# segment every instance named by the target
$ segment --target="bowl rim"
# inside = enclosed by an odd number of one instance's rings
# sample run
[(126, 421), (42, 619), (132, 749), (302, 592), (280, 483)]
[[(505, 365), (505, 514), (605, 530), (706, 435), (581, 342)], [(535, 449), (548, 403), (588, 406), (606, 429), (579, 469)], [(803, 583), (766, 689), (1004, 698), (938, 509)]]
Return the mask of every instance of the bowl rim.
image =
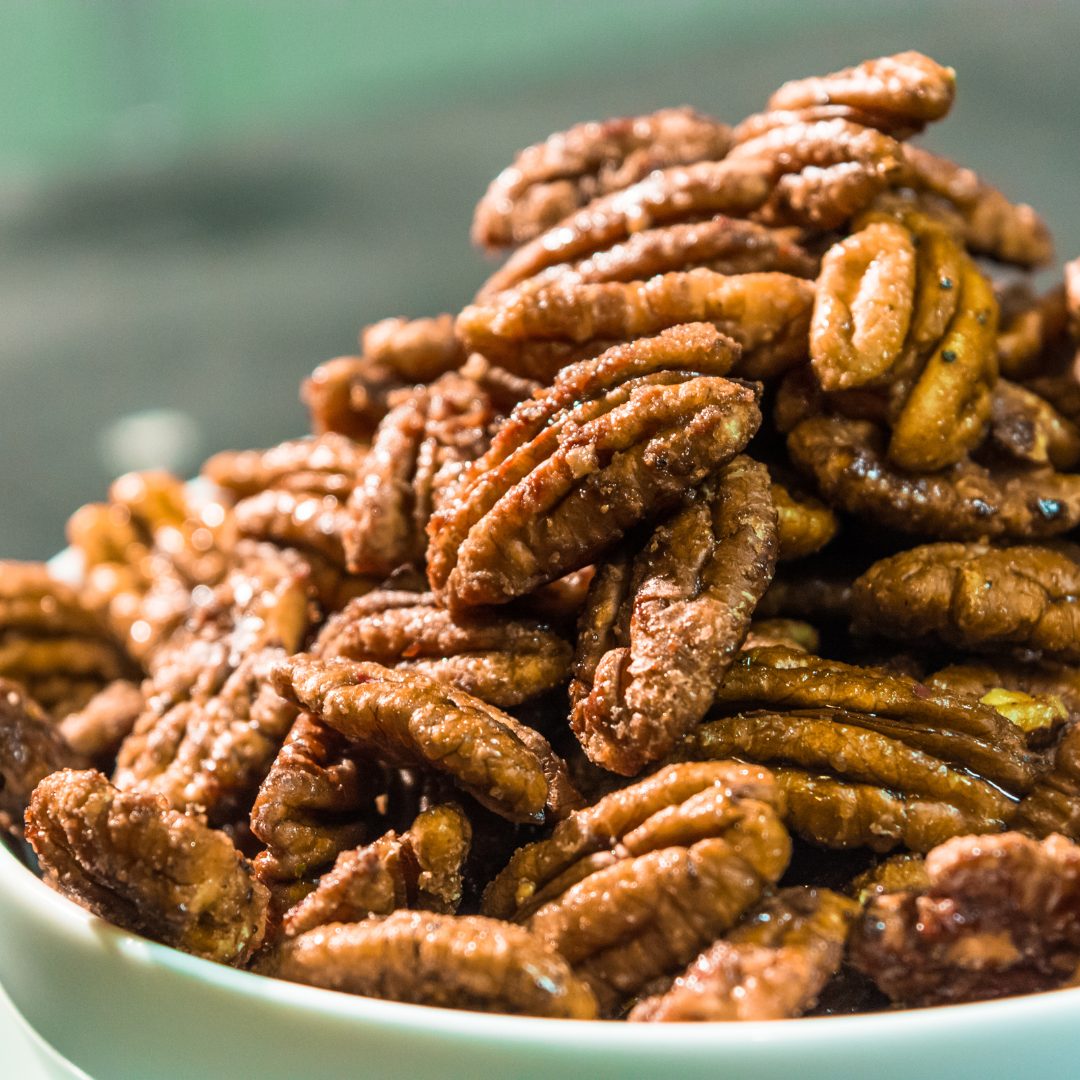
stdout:
[(1062, 1020), (1075, 1017), (1080, 1007), (1080, 986), (979, 1002), (858, 1014), (742, 1022), (639, 1024), (582, 1021), (479, 1012), (382, 1000), (275, 979), (200, 958), (117, 927), (52, 889), (16, 856), (6, 841), (0, 842), (0, 890), (66, 935), (91, 935), (127, 962), (146, 968), (156, 968), (170, 976), (232, 992), (268, 1005), (382, 1027), (405, 1034), (421, 1026), (426, 1033), (447, 1036), (487, 1035), (511, 1042), (548, 1041), (554, 1034), (567, 1047), (581, 1046), (597, 1052), (609, 1049), (624, 1054), (635, 1046), (664, 1049), (746, 1046), (765, 1041), (775, 1050), (827, 1040), (900, 1039), (914, 1035), (948, 1034), (954, 1039), (989, 1025), (1018, 1025), (1060, 1014)]

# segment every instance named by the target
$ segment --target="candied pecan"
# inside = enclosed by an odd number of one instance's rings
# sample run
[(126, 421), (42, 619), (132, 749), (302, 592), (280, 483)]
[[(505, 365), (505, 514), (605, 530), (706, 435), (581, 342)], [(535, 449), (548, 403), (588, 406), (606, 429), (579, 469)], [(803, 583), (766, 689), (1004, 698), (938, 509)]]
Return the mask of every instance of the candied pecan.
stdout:
[(26, 834), (39, 858), (46, 882), (69, 898), (115, 924), (202, 957), (226, 963), (241, 964), (258, 948), (266, 929), (267, 890), (252, 877), (250, 866), (225, 835), (209, 828), (198, 819), (168, 808), (159, 796), (116, 790), (100, 772), (62, 770), (47, 777), (36, 787), (26, 816)]
[(1033, 789), (1021, 802), (1017, 817), (1017, 827), (1040, 837), (1060, 832), (1073, 840), (1080, 840), (1080, 724), (1074, 719), (1064, 730), (1055, 748), (1047, 771), (1039, 777)]
[(1046, 224), (1033, 208), (1025, 204), (1013, 204), (998, 190), (980, 179), (977, 174), (923, 148), (907, 145), (902, 148), (907, 168), (905, 181), (918, 190), (925, 190), (944, 199), (960, 212), (966, 227), (965, 241), (971, 250), (1000, 261), (1026, 267), (1038, 267), (1050, 261), (1053, 251), (1052, 239)]
[(61, 768), (78, 768), (83, 764), (80, 753), (68, 745), (57, 728), (34, 701), (28, 697), (20, 685), (0, 678), (0, 829), (19, 834), (22, 828), (23, 814), (35, 787), (44, 777)]
[(405, 383), (430, 383), (445, 373), (460, 367), (466, 358), (454, 331), (454, 317), (449, 314), (442, 314), (433, 318), (422, 318), (410, 321), (402, 318), (386, 318), (361, 330), (360, 341), (363, 355), (375, 365), (384, 365), (395, 373)]
[[(718, 359), (729, 361), (734, 345), (708, 327), (679, 327), (657, 338), (638, 341), (572, 368), (543, 396), (518, 406), (489, 452), (464, 474), (444, 512), (432, 518), (428, 556), (429, 578), (438, 598), (453, 608), (504, 602), (587, 565), (641, 520), (670, 507), (743, 448), (761, 421), (754, 389), (707, 373)], [(575, 386), (580, 392), (563, 404)]]
[(925, 867), (925, 858), (922, 854), (908, 852), (891, 856), (855, 877), (851, 882), (850, 891), (864, 906), (869, 899), (883, 894), (911, 890), (922, 890), (930, 884)]
[[(811, 656), (797, 650), (769, 648), (742, 651), (713, 699), (716, 710), (727, 712), (749, 709), (835, 710), (837, 720), (903, 743), (987, 779), (1005, 791), (1018, 795), (1028, 790), (1035, 778), (1034, 762), (1019, 731), (996, 710), (973, 699), (932, 690), (910, 677)], [(798, 738), (794, 721), (791, 732), (783, 732), (783, 719), (761, 721), (761, 743)], [(713, 735), (722, 743), (731, 738), (743, 738), (741, 721), (726, 732), (724, 719)], [(724, 756), (718, 748), (709, 752), (711, 757)], [(768, 727), (777, 729), (766, 739)], [(872, 737), (866, 746), (878, 745)], [(831, 740), (826, 726), (820, 729)], [(806, 730), (820, 730), (810, 723)]]
[(537, 380), (517, 375), (493, 363), (479, 353), (472, 353), (461, 367), (459, 374), (477, 385), (488, 397), (497, 415), (491, 426), (496, 429), (500, 418), (509, 414), (518, 403), (531, 397), (544, 385)]
[(778, 617), (830, 622), (847, 620), (850, 611), (851, 583), (849, 579), (819, 576), (803, 573), (796, 577), (778, 577), (773, 580), (754, 613), (764, 619)]
[(611, 246), (656, 225), (681, 222), (719, 214), (740, 217), (759, 206), (770, 194), (773, 169), (769, 163), (760, 161), (731, 161), (724, 159), (659, 170), (617, 193), (601, 196), (519, 248), (483, 285), (481, 295), (488, 297), (519, 283), (548, 267), (575, 260)]
[(894, 1002), (915, 1005), (943, 1004), (992, 998), (1047, 989), (1073, 983), (1080, 960), (1080, 850), (1061, 835), (1037, 842), (1016, 832), (998, 836), (969, 836), (953, 839), (928, 854), (925, 867), (929, 885), (920, 890), (889, 893), (872, 898), (853, 932), (851, 957), (855, 966), (869, 975)]
[(905, 176), (904, 147), (888, 134), (841, 118), (805, 121), (801, 119), (768, 130), (733, 147), (728, 162), (760, 161), (769, 167), (772, 183), (770, 196), (755, 214), (768, 224), (791, 224), (822, 230), (836, 228), (864, 209), (879, 193)]
[(778, 558), (784, 561), (803, 558), (818, 551), (831, 541), (839, 529), (839, 523), (835, 514), (821, 501), (795, 488), (774, 481), (770, 486), (772, 500), (776, 510), (779, 549)]
[(356, 922), (373, 915), (387, 915), (403, 906), (452, 913), (461, 899), (463, 865), (471, 840), (471, 826), (463, 811), (451, 803), (423, 810), (406, 834), (399, 836), (392, 829), (368, 846), (340, 853), (332, 869), (322, 876), (313, 891), (283, 916), (283, 930), (290, 938), (321, 925), (336, 922)]
[(989, 437), (992, 447), (1020, 462), (1036, 466), (1050, 465), (1059, 470), (1074, 470), (1080, 463), (1080, 427), (1057, 411), (1052, 404), (1039, 395), (1020, 385), (1000, 379), (995, 386), (992, 399)]
[(438, 681), (449, 683), (493, 705), (504, 707), (517, 705), (565, 683), (569, 675), (572, 656), (569, 644), (541, 623), (489, 613), (456, 616), (437, 606), (432, 595), (382, 589), (351, 602), (323, 626), (313, 650), (322, 658), (342, 657), (353, 660), (373, 661), (385, 666), (418, 671)]
[(754, 378), (783, 371), (807, 356), (807, 335), (815, 287), (803, 279), (776, 273), (725, 275), (703, 268), (660, 275), (647, 281), (586, 283), (569, 278), (526, 283), (493, 297), (489, 303), (467, 306), (458, 317), (458, 331), (469, 345), (512, 370), (526, 361), (541, 366), (520, 373), (552, 378), (565, 361), (565, 353), (528, 352), (527, 345), (551, 341), (579, 346), (590, 341), (605, 344), (654, 334), (669, 327), (695, 321), (708, 321), (740, 344), (742, 352), (735, 373)]
[(343, 539), (350, 569), (355, 572), (387, 574), (404, 564), (421, 562), (425, 551), (427, 522), (450, 473), (462, 463), (474, 460), (487, 448), (487, 429), (494, 417), (489, 400), (476, 384), (451, 373), (428, 388), (418, 387), (399, 400), (379, 425), (369, 454), (349, 502), (350, 524)]
[(447, 774), (484, 805), (512, 821), (542, 821), (546, 810), (558, 818), (577, 800), (562, 762), (541, 735), (477, 698), (414, 671), (398, 671), (375, 664), (336, 659), (324, 660), (300, 655), (279, 666), (272, 675), (277, 691), (388, 763), (432, 769)]
[(927, 680), (929, 686), (979, 697), (996, 688), (1019, 692), (1038, 698), (1057, 699), (1063, 702), (1070, 716), (1080, 719), (1080, 671), (1071, 665), (1064, 665), (1045, 660), (1027, 662), (995, 657), (992, 662), (983, 660), (979, 662), (951, 665), (938, 671)]
[(596, 1000), (587, 985), (573, 974), (564, 958), (525, 929), (482, 917), (400, 911), (386, 918), (372, 918), (359, 923), (322, 926), (283, 943), (263, 971), (283, 979), (371, 997), (451, 1008), (578, 1019), (596, 1018)]
[(957, 463), (980, 441), (990, 418), (992, 389), (997, 379), (997, 304), (990, 284), (967, 256), (958, 283), (957, 310), (895, 418), (888, 449), (889, 460), (910, 471), (933, 471)]
[(1007, 318), (1002, 314), (997, 341), (999, 367), (1003, 375), (1012, 379), (1028, 378), (1042, 373), (1047, 352), (1064, 337), (1068, 316), (1065, 288), (1059, 286), (1039, 298), (1032, 298)]
[(742, 647), (747, 650), (757, 648), (780, 646), (812, 653), (816, 653), (820, 643), (820, 636), (815, 628), (807, 622), (788, 618), (753, 619)]
[(571, 726), (593, 763), (624, 775), (635, 775), (646, 765), (667, 755), (678, 740), (705, 714), (715, 690), (746, 633), (755, 604), (771, 580), (777, 551), (776, 518), (765, 467), (739, 456), (702, 487), (693, 503), (656, 527), (639, 552), (625, 554), (599, 568), (579, 628), (575, 676), (570, 688)]
[(1045, 470), (990, 470), (966, 460), (937, 473), (914, 474), (898, 471), (885, 461), (881, 431), (871, 423), (835, 417), (814, 417), (801, 422), (788, 436), (788, 450), (795, 465), (812, 476), (826, 499), (836, 508), (867, 517), (890, 529), (945, 539), (976, 540), (983, 538), (1026, 540), (1060, 535), (1080, 524), (1080, 476)]
[(626, 1018), (631, 1021), (659, 1022), (765, 1020), (800, 1016), (813, 1007), (826, 982), (838, 971), (852, 922), (860, 908), (852, 901), (830, 890), (794, 886), (767, 899), (723, 939), (698, 956), (664, 994), (639, 1001)]
[(343, 356), (328, 361), (317, 367), (301, 386), (301, 397), (309, 412), (312, 430), (318, 437), (327, 433), (339, 433), (361, 442), (367, 442), (389, 409), (388, 398), (395, 391), (403, 389), (407, 384), (396, 371), (384, 363), (378, 363), (366, 356)]
[(251, 812), (251, 832), (267, 846), (254, 860), (256, 875), (267, 884), (300, 879), (329, 864), (341, 852), (358, 844), (367, 833), (375, 792), (374, 773), (361, 762), (346, 737), (306, 713), (299, 714), (260, 787)]
[(942, 119), (950, 110), (955, 94), (955, 71), (916, 51), (905, 52), (868, 60), (822, 77), (810, 77), (789, 81), (772, 94), (768, 102), (769, 110), (795, 110), (824, 105), (842, 105), (888, 117), (891, 123), (904, 130), (919, 129), (926, 123)]
[(494, 179), (476, 208), (472, 229), (473, 243), (488, 248), (512, 246), (529, 241), (595, 198), (627, 187), (660, 168), (722, 159), (730, 146), (730, 127), (685, 106), (665, 109), (646, 115), (579, 124), (517, 153), (513, 163)]
[[(523, 895), (520, 871), (529, 861), (563, 861), (572, 847), (600, 849), (572, 864), (518, 911), (517, 918), (565, 956), (577, 973), (590, 985), (606, 1013), (658, 976), (674, 972), (717, 936), (729, 929), (769, 884), (774, 883), (787, 865), (792, 847), (770, 800), (776, 797), (767, 773), (754, 773), (729, 762), (727, 776), (716, 774), (702, 786), (700, 775), (692, 785), (665, 770), (638, 785), (608, 797), (585, 815), (574, 836), (552, 836), (555, 860), (526, 848), (491, 887), (503, 891), (519, 876), (517, 896)], [(633, 798), (644, 790), (647, 803), (630, 816), (615, 802), (610, 816), (623, 819), (621, 837), (607, 836), (611, 849), (590, 832), (609, 815), (596, 812), (606, 803)], [(680, 799), (670, 797), (679, 786), (698, 790)]]
[(1026, 734), (1030, 746), (1050, 734), (1068, 719), (1069, 712), (1061, 698), (1045, 696), (1039, 697), (998, 687), (991, 689), (982, 695), (979, 700), (999, 712)]
[(854, 582), (852, 611), (856, 632), (874, 632), (907, 641), (929, 639), (972, 650), (999, 650), (1014, 646), (1043, 651), (1064, 661), (1080, 661), (1080, 567), (1075, 560), (1053, 549), (1035, 546), (1019, 546), (997, 549), (978, 544), (940, 543), (916, 547), (877, 562)]
[(114, 755), (122, 741), (130, 732), (145, 708), (145, 699), (139, 687), (128, 680), (116, 680), (105, 687), (81, 709), (64, 717), (58, 726), (61, 735), (73, 750), (91, 759), (107, 761)]

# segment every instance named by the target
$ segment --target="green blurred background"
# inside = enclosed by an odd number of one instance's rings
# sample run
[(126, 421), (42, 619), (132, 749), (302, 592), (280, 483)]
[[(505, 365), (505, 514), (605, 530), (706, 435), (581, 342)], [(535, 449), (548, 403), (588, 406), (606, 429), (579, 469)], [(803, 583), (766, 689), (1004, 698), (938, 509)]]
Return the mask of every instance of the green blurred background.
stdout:
[(576, 121), (688, 103), (733, 121), (761, 106), (771, 89), (790, 76), (829, 71), (869, 56), (915, 46), (958, 68), (959, 96), (952, 117), (925, 140), (1042, 210), (1054, 228), (1062, 258), (1080, 253), (1077, 181), (1080, 171), (1080, 2), (960, 0), (920, 3), (663, 0), (364, 2), (0, 0), (0, 501), (0, 555), (41, 558), (63, 545), (63, 521), (79, 503), (102, 497), (112, 473), (156, 463), (191, 472), (207, 454), (228, 446), (266, 445), (304, 429), (298, 382), (320, 360), (353, 350), (358, 326), (388, 314), (421, 315), (458, 307), (469, 298), (488, 266), (467, 244), (471, 208), (489, 180), (521, 146)]

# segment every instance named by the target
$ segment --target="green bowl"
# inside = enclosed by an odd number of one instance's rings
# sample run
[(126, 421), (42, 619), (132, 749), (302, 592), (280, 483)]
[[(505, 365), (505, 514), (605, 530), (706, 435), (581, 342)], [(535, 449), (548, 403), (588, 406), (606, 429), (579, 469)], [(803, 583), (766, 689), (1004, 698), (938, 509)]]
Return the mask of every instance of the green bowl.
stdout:
[(0, 843), (0, 982), (38, 1040), (38, 1055), (50, 1061), (49, 1075), (118, 1080), (298, 1080), (346, 1077), (545, 1080), (678, 1077), (771, 1080), (835, 1080), (839, 1077), (907, 1080), (1051, 1078), (1080, 1076), (1080, 988), (980, 1004), (859, 1016), (732, 1024), (633, 1025), (532, 1019), (428, 1008), (362, 998), (269, 979), (198, 959), (115, 928), (53, 892)]

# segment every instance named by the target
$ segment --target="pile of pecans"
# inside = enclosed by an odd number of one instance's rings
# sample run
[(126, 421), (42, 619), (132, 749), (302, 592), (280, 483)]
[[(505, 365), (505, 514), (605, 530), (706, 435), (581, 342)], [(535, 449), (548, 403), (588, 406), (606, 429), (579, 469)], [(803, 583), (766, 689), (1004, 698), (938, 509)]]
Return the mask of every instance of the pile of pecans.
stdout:
[(316, 986), (403, 1001), (542, 1016), (647, 1021), (760, 1019), (989, 998), (1074, 983), (1080, 962), (1080, 548), (1067, 537), (1080, 525), (1080, 259), (1067, 267), (1064, 286), (1036, 296), (1024, 275), (1052, 257), (1046, 225), (971, 172), (906, 141), (951, 108), (955, 73), (914, 52), (783, 85), (760, 112), (733, 128), (685, 108), (577, 127), (521, 152), (481, 199), (472, 233), (480, 245), (515, 249), (458, 316), (383, 321), (362, 332), (362, 354), (325, 363), (303, 384), (313, 435), (210, 459), (197, 485), (156, 473), (126, 476), (69, 522), (82, 577), (63, 583), (40, 564), (0, 567), (0, 821), (32, 845), (47, 883), (118, 925), (209, 959)]

